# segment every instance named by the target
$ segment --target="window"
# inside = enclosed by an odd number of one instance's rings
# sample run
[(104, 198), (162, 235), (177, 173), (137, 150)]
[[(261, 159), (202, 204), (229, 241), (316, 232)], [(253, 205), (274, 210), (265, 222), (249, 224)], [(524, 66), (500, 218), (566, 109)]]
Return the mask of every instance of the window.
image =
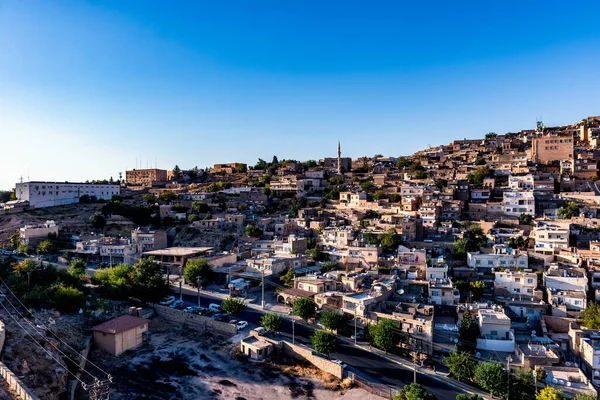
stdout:
[(494, 330), (493, 330), (491, 331), (490, 332), (491, 336), (496, 336), (498, 335), (498, 331)]

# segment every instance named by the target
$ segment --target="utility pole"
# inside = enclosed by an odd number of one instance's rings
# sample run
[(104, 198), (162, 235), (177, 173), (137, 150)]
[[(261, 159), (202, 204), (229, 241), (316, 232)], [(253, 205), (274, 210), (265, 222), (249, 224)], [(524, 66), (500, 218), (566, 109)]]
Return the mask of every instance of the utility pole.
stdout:
[(198, 276), (197, 281), (197, 285), (198, 301), (198, 307), (202, 306), (201, 305), (200, 290), (200, 279)]
[(416, 367), (417, 351), (415, 347), (413, 357), (413, 368), (414, 376), (413, 383), (417, 384), (417, 371)]
[(510, 356), (507, 356), (507, 379), (507, 400), (510, 400), (510, 363), (512, 360)]
[(182, 268), (184, 267), (180, 266), (179, 269), (179, 290), (180, 298), (178, 299), (182, 300)]
[(102, 381), (97, 378), (96, 377), (93, 384), (89, 385), (82, 383), (82, 387), (84, 391), (88, 391), (90, 400), (110, 400), (110, 385), (112, 382), (112, 376), (108, 375), (108, 379), (103, 381)]
[(28, 291), (30, 291), (30, 281), (31, 271), (29, 271), (28, 273), (27, 271), (28, 279)]
[(354, 343), (356, 346), (357, 342), (357, 306), (359, 305), (355, 304), (354, 311), (355, 333), (354, 338)]
[(292, 341), (294, 345), (295, 343), (295, 325), (294, 308), (294, 304), (292, 304)]
[(264, 311), (265, 307), (265, 292), (264, 275), (264, 268), (262, 271), (262, 284), (261, 282), (262, 289), (262, 293), (261, 302), (262, 308)]

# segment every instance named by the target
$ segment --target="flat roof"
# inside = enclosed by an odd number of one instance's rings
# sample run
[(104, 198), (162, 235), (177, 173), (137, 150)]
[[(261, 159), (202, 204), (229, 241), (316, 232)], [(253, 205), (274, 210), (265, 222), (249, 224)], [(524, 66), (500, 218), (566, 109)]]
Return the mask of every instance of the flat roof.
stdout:
[(168, 248), (143, 252), (143, 255), (152, 256), (189, 256), (194, 255), (200, 253), (206, 253), (215, 249), (211, 247), (171, 247)]
[(124, 315), (105, 322), (92, 328), (93, 331), (97, 331), (107, 333), (114, 334), (122, 332), (136, 328), (140, 326), (149, 322), (149, 320), (130, 315)]

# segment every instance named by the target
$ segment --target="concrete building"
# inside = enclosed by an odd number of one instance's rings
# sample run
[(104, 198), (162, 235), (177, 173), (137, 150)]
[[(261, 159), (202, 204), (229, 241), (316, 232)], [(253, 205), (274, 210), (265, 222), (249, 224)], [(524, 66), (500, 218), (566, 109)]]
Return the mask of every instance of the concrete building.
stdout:
[(477, 252), (467, 252), (467, 265), (470, 267), (475, 269), (479, 275), (484, 275), (491, 274), (500, 268), (509, 269), (524, 269), (528, 268), (528, 258), (527, 254), (509, 248), (505, 245), (500, 244), (498, 245), (494, 245), (491, 249), (487, 248), (482, 248)]
[(247, 165), (242, 163), (226, 163), (224, 164), (214, 164), (213, 168), (209, 171), (213, 174), (220, 173), (231, 174), (239, 170), (247, 169)]
[(335, 279), (323, 277), (323, 276), (308, 275), (300, 277), (294, 279), (294, 288), (303, 290), (308, 292), (315, 293), (323, 293), (332, 291), (336, 291), (341, 289), (341, 284)]
[(453, 305), (458, 304), (460, 298), (460, 294), (458, 290), (454, 286), (450, 278), (445, 279), (437, 279), (429, 281), (429, 300), (431, 304), (438, 305)]
[(556, 161), (573, 159), (574, 143), (572, 135), (570, 136), (547, 135), (545, 136), (532, 139), (531, 150), (531, 159), (533, 163), (548, 164)]
[(541, 299), (542, 292), (536, 292), (537, 282), (537, 275), (533, 272), (514, 272), (506, 269), (504, 272), (495, 272), (494, 293), (496, 297), (507, 297), (519, 299), (534, 300), (534, 295), (538, 302)]
[(41, 242), (47, 239), (50, 234), (54, 235), (58, 235), (59, 229), (58, 225), (52, 220), (47, 220), (44, 224), (34, 225), (27, 225), (19, 229), (19, 233), (20, 243), (26, 245), (37, 246)]
[(426, 305), (418, 303), (405, 303), (401, 302), (394, 307), (391, 313), (387, 312), (375, 312), (377, 319), (389, 319), (396, 322), (402, 334), (410, 337), (423, 354), (433, 354), (433, 329), (434, 307), (430, 305)]
[(267, 341), (253, 335), (251, 335), (242, 339), (240, 345), (241, 352), (249, 357), (254, 360), (262, 360), (266, 358), (274, 352), (274, 348), (273, 344)]
[(151, 187), (158, 183), (163, 183), (167, 181), (168, 175), (167, 170), (155, 169), (135, 169), (126, 171), (126, 181), (127, 185), (132, 186), (136, 186)]
[(81, 197), (85, 195), (101, 200), (111, 200), (113, 196), (120, 194), (120, 185), (58, 182), (49, 182), (34, 181), (30, 182), (16, 183), (16, 195), (18, 200), (28, 201), (31, 208), (38, 208), (58, 206), (79, 203)]
[(160, 230), (150, 230), (139, 227), (132, 231), (131, 236), (131, 240), (133, 244), (138, 246), (138, 252), (141, 253), (153, 250), (163, 249), (167, 247), (167, 236), (166, 231)]
[(189, 258), (207, 257), (213, 253), (214, 249), (210, 247), (171, 247), (162, 249), (147, 251), (142, 254), (142, 258), (152, 257), (166, 268), (168, 268), (168, 273), (175, 274), (179, 273), (180, 269), (184, 267)]
[(546, 255), (552, 255), (569, 246), (569, 242), (570, 228), (561, 226), (543, 223), (539, 223), (534, 229), (531, 235), (535, 240), (535, 244), (534, 249), (535, 253)]
[(366, 192), (341, 192), (339, 196), (339, 203), (351, 207), (355, 207), (355, 208), (360, 206), (361, 201), (367, 201), (367, 196)]
[[(546, 366), (542, 367), (537, 367), (543, 369), (545, 373), (545, 380), (544, 384), (559, 391), (567, 398), (574, 398), (578, 395), (588, 395), (596, 398), (598, 394), (596, 389), (585, 375), (581, 369), (577, 367), (553, 366)], [(538, 373), (537, 368), (533, 373)]]
[(503, 194), (503, 203), (504, 215), (514, 217), (518, 217), (522, 214), (527, 214), (535, 217), (535, 200), (533, 191), (505, 191)]
[(246, 260), (248, 266), (247, 271), (252, 272), (264, 272), (265, 275), (279, 275), (285, 273), (290, 268), (299, 268), (307, 266), (307, 257), (300, 255), (295, 256), (285, 257), (258, 257), (250, 258)]
[(477, 318), (477, 322), (480, 328), (480, 338), (477, 338), (477, 349), (482, 350), (496, 351), (513, 353), (515, 348), (515, 339), (511, 324), (510, 318), (506, 315), (502, 309), (480, 309)]
[(124, 315), (105, 322), (92, 328), (94, 338), (94, 342), (97, 347), (113, 355), (117, 356), (126, 351), (142, 344), (143, 340), (143, 334), (147, 331), (149, 321), (145, 319), (137, 317), (133, 315)]

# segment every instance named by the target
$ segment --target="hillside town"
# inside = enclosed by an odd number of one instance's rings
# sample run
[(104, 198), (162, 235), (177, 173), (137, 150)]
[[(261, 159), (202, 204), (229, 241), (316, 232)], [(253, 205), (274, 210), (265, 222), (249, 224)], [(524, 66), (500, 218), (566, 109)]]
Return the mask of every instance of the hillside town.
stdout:
[[(457, 140), (402, 157), (378, 155), (353, 158), (343, 156), (343, 140), (332, 146), (332, 157), (319, 160), (259, 159), (254, 166), (233, 161), (208, 168), (134, 168), (97, 182), (55, 182), (18, 180), (13, 190), (0, 194), (0, 294), (2, 392), (14, 399), (87, 399), (111, 392), (111, 398), (170, 399), (383, 399), (596, 399), (600, 388), (600, 175), (600, 116), (591, 116), (569, 125), (550, 127), (538, 120), (535, 129)], [(271, 394), (254, 382), (270, 382)]]

